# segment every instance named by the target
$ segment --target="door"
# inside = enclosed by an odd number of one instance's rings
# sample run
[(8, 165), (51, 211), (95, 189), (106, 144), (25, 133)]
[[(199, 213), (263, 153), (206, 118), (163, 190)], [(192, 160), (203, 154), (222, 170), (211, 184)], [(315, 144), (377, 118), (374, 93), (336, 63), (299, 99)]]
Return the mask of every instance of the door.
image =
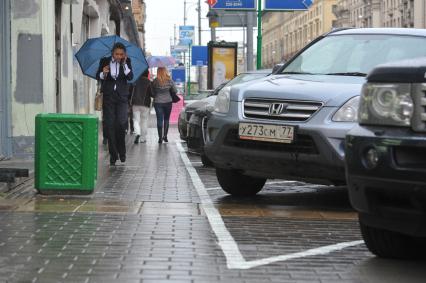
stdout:
[(0, 72), (0, 156), (11, 156), (11, 143), (9, 138), (10, 122), (10, 103), (9, 105), (10, 97), (10, 42), (9, 40), (10, 36), (10, 0), (0, 1)]

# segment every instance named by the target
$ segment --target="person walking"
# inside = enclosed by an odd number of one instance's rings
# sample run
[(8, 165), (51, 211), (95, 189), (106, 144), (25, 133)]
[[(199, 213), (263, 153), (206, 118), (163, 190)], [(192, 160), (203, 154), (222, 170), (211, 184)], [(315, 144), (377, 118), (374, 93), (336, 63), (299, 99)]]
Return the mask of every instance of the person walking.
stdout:
[(108, 145), (110, 156), (110, 165), (114, 166), (119, 158), (123, 164), (126, 160), (125, 132), (127, 127), (128, 117), (129, 81), (133, 79), (133, 75), (131, 61), (127, 56), (126, 51), (126, 47), (121, 43), (116, 43), (112, 49), (112, 56), (101, 59), (97, 73), (97, 79), (102, 81), (103, 103), (103, 114), (105, 122), (105, 126), (107, 133)]
[(159, 139), (157, 143), (168, 142), (168, 138), (167, 137), (168, 133), (170, 116), (172, 109), (172, 93), (176, 94), (177, 90), (175, 85), (170, 76), (170, 75), (165, 67), (159, 67), (157, 71), (157, 75), (156, 79), (152, 83), (153, 88), (154, 106), (156, 114), (157, 120), (157, 126)]
[(151, 105), (151, 97), (153, 96), (151, 83), (149, 79), (149, 72), (147, 69), (142, 75), (136, 82), (133, 88), (132, 95), (131, 103), (133, 112), (133, 118), (134, 128), (136, 136), (134, 142), (135, 144), (142, 143), (146, 142), (150, 109)]

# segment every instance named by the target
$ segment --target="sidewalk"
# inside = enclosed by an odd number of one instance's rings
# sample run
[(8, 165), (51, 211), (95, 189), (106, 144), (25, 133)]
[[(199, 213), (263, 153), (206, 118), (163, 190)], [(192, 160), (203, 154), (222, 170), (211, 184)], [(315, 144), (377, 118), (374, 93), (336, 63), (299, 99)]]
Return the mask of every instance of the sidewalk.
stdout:
[[(133, 136), (128, 136), (128, 162), (110, 169), (105, 149), (101, 148), (100, 171), (100, 178), (94, 194), (90, 196), (74, 197), (49, 197), (38, 195), (21, 203), (12, 211), (0, 213), (0, 281), (27, 282), (110, 282), (118, 280), (128, 282), (159, 282), (172, 279), (178, 282), (191, 282), (197, 278), (199, 282), (220, 281), (226, 269), (223, 256), (205, 216), (201, 214), (198, 197), (179, 155), (175, 142), (178, 138), (177, 128), (172, 128), (169, 138), (170, 143), (161, 145), (157, 144), (156, 129), (150, 128), (147, 144), (133, 145)], [(236, 278), (240, 276), (239, 271), (231, 271), (229, 275)]]

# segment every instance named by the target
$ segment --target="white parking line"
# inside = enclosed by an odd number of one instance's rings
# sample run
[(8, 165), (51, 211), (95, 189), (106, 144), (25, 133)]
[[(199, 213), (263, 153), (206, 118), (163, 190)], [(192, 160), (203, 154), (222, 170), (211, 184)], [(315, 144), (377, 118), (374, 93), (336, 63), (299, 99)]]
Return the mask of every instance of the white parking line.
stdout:
[(206, 188), (207, 191), (222, 190), (223, 190), (222, 187), (209, 187), (211, 188)]
[(302, 258), (311, 256), (328, 254), (332, 252), (341, 250), (350, 247), (359, 245), (365, 243), (362, 241), (357, 241), (345, 242), (307, 250), (301, 252), (250, 261), (246, 261), (240, 251), (238, 245), (228, 230), (219, 212), (214, 205), (204, 185), (195, 169), (192, 165), (181, 143), (180, 142), (176, 142), (180, 155), (200, 199), (201, 205), (207, 217), (211, 227), (217, 237), (219, 246), (220, 246), (226, 258), (227, 266), (230, 269), (248, 269), (269, 264), (276, 262), (285, 261), (298, 258)]
[(283, 180), (285, 181), (269, 181), (265, 183), (271, 185), (276, 184), (284, 184), (297, 183), (297, 181), (287, 181)]

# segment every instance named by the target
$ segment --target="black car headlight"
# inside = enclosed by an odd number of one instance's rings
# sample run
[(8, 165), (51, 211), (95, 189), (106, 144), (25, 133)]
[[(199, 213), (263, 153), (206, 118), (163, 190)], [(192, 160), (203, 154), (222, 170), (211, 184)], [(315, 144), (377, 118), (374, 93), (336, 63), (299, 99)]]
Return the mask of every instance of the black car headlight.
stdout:
[(360, 102), (358, 119), (360, 124), (369, 125), (407, 126), (410, 126), (414, 110), (414, 103), (411, 94), (411, 84), (380, 84), (368, 83), (364, 85)]

